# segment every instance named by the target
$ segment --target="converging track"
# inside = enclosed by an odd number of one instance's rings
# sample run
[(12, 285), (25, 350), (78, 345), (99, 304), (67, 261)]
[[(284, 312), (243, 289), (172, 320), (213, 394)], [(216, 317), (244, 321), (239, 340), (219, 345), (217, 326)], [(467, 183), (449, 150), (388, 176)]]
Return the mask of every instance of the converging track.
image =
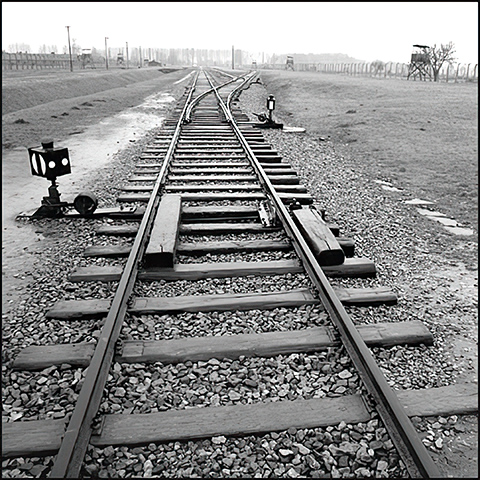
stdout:
[[(118, 282), (112, 299), (61, 300), (47, 314), (47, 318), (101, 321), (102, 328), (96, 343), (28, 347), (17, 356), (13, 367), (18, 370), (40, 370), (57, 364), (88, 367), (74, 411), (68, 420), (4, 423), (4, 456), (57, 454), (50, 476), (54, 478), (72, 478), (85, 475), (84, 458), (92, 448), (140, 446), (228, 435), (242, 435), (379, 420), (396, 448), (409, 475), (415, 478), (441, 477), (408, 417), (418, 414), (417, 398), (392, 392), (368, 347), (432, 343), (432, 336), (418, 321), (355, 327), (344, 308), (349, 305), (395, 304), (396, 296), (387, 289), (332, 288), (327, 277), (374, 277), (375, 265), (367, 259), (354, 257), (353, 241), (340, 237), (334, 224), (327, 224), (294, 170), (265, 141), (262, 134), (236, 106), (236, 98), (256, 77), (255, 72), (237, 77), (214, 70), (196, 72), (189, 87), (156, 139), (145, 151), (117, 201), (128, 208), (96, 230), (102, 245), (91, 246), (83, 253), (93, 264), (73, 270), (70, 282)], [(270, 370), (282, 371), (282, 355), (312, 354), (292, 378), (292, 389), (281, 394), (282, 401), (271, 401), (262, 388), (262, 364), (256, 372), (255, 359), (268, 358)], [(172, 373), (158, 374), (170, 365), (184, 365), (185, 382), (208, 378), (209, 386), (199, 387), (196, 392), (173, 390), (167, 383)], [(316, 395), (311, 378), (318, 380), (327, 372), (337, 375), (345, 388)], [(291, 311), (293, 328), (280, 324), (262, 330), (267, 313), (279, 308)], [(208, 314), (220, 316), (209, 337), (195, 335), (196, 324), (208, 321)], [(114, 400), (128, 388), (138, 391), (138, 401), (127, 410)], [(258, 323), (259, 329), (237, 334), (236, 316), (231, 323), (221, 314), (242, 315), (246, 324)], [(224, 364), (235, 362), (243, 374), (239, 381), (223, 376)], [(191, 322), (191, 336), (175, 336), (175, 318)], [(277, 276), (277, 290), (262, 286), (263, 276)], [(141, 385), (135, 375), (136, 364), (146, 365)], [(142, 325), (133, 336), (129, 324)], [(242, 386), (247, 394), (243, 399), (236, 389)], [(122, 243), (108, 242), (122, 236)], [(343, 348), (350, 358), (342, 357)]]

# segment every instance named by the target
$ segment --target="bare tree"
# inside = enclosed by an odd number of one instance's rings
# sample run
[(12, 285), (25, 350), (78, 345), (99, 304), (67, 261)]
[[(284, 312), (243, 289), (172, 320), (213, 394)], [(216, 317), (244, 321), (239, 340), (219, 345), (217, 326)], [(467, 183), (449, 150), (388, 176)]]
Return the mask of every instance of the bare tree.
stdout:
[(77, 55), (81, 54), (81, 50), (82, 50), (81, 46), (76, 43), (78, 41), (74, 38), (72, 38), (71, 45), (72, 55)]
[(437, 82), (439, 78), (439, 74), (442, 67), (445, 62), (452, 64), (456, 58), (452, 55), (455, 53), (453, 42), (449, 42), (447, 45), (442, 44), (438, 48), (435, 43), (429, 50), (429, 58), (435, 82)]
[(17, 53), (21, 52), (30, 53), (31, 49), (30, 45), (23, 43), (17, 43), (13, 44), (10, 44), (8, 48), (9, 52), (13, 53), (17, 52)]

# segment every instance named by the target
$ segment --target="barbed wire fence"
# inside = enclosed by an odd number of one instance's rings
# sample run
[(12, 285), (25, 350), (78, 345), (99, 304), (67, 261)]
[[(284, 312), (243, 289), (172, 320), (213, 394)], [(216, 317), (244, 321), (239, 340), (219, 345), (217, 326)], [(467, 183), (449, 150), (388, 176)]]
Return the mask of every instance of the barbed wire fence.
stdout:
[[(369, 63), (295, 63), (294, 71), (304, 71), (353, 76), (360, 76), (389, 79), (407, 79), (409, 71), (410, 64), (390, 62), (373, 62)], [(2, 52), (2, 70), (49, 69), (54, 68), (67, 70), (70, 66), (70, 58), (68, 54), (50, 54), (12, 53)], [(478, 82), (478, 64), (466, 64), (458, 63), (444, 65), (440, 71), (439, 76), (439, 82)], [(256, 69), (285, 70), (285, 64), (258, 64)], [(77, 69), (82, 68), (82, 63), (77, 56), (72, 56), (73, 67)], [(100, 67), (105, 66), (105, 58), (93, 61), (91, 66)], [(433, 79), (421, 80), (415, 76), (411, 76), (410, 81), (428, 81)], [(251, 68), (251, 65), (244, 65), (243, 68)]]
[[(378, 78), (386, 78), (407, 79), (409, 71), (410, 64), (406, 63), (392, 62), (388, 62), (382, 65), (377, 62), (370, 63), (296, 63), (294, 67), (295, 71), (305, 71), (335, 74), (341, 74), (351, 76), (362, 76)], [(439, 76), (439, 82), (478, 82), (478, 64), (458, 64), (444, 65), (440, 71)], [(286, 70), (285, 64), (261, 64), (256, 68), (261, 69)], [(420, 81), (419, 77), (411, 76), (410, 81)]]

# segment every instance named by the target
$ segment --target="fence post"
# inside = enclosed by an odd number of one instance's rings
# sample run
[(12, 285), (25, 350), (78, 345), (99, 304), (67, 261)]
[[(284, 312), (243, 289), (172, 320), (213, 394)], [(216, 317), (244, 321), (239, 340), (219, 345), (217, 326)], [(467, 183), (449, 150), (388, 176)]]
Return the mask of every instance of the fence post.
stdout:
[(466, 81), (468, 81), (468, 78), (470, 66), (471, 65), (470, 62), (467, 66), (466, 77)]
[(457, 64), (457, 66), (455, 78), (454, 82), (457, 83), (458, 76), (460, 64)]

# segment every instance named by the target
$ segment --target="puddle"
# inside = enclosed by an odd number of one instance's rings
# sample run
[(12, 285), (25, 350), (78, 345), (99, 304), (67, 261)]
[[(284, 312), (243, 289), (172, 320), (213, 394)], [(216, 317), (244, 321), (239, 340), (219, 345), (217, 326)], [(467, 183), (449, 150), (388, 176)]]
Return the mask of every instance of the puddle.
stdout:
[[(175, 99), (168, 93), (164, 92), (148, 96), (141, 105), (131, 108), (88, 127), (83, 133), (55, 142), (55, 145), (68, 148), (72, 167), (72, 174), (59, 177), (57, 181), (62, 201), (72, 202), (76, 195), (84, 189), (79, 186), (85, 175), (107, 164), (114, 154), (128, 146), (134, 141), (141, 138), (146, 131), (162, 126), (165, 117), (159, 112)], [(30, 169), (27, 148), (20, 147), (2, 153), (2, 254), (4, 276), (6, 268), (10, 275), (17, 271), (24, 271), (32, 260), (31, 252), (42, 238), (35, 230), (34, 224), (15, 221), (15, 216), (22, 212), (32, 210), (40, 206), (43, 196), (47, 196), (50, 183), (46, 178), (32, 176)]]
[(416, 205), (433, 205), (434, 203), (434, 202), (426, 200), (419, 199), (417, 198), (413, 198), (415, 199), (408, 200), (404, 202), (405, 204)]
[(184, 81), (190, 77), (194, 73), (193, 71), (191, 72), (184, 77), (179, 80), (175, 82), (174, 83), (174, 84), (178, 84)]
[(379, 180), (374, 180), (374, 182), (381, 185), (382, 189), (389, 191), (393, 191), (394, 192), (399, 191), (397, 192), (403, 191), (403, 189), (395, 187), (394, 187), (392, 183), (390, 182)]
[(428, 216), (437, 217), (446, 217), (446, 215), (440, 212), (428, 210), (428, 209), (417, 208), (417, 210), (420, 214)]
[(305, 128), (299, 127), (286, 127), (284, 126), (282, 130), (287, 133), (303, 133), (307, 130)]
[(461, 226), (456, 220), (446, 217), (446, 215), (440, 212), (427, 210), (428, 209), (417, 208), (417, 210), (420, 214), (425, 216), (430, 219), (434, 220), (442, 224), (448, 232), (458, 235), (462, 235), (466, 236), (473, 235), (474, 231), (469, 228)]
[(399, 192), (400, 192), (404, 190), (396, 187), (385, 185), (381, 185), (381, 188), (388, 191)]
[(156, 93), (146, 98), (143, 104), (132, 108), (132, 110), (158, 109), (165, 109), (166, 105), (174, 101), (176, 99), (168, 93)]
[[(169, 93), (160, 93), (148, 97), (143, 104), (131, 108), (88, 127), (84, 132), (58, 142), (54, 145), (68, 148), (72, 167), (72, 173), (58, 178), (59, 190), (64, 201), (73, 201), (68, 195), (76, 196), (79, 192), (79, 188), (75, 184), (82, 180), (86, 173), (103, 166), (111, 159), (114, 154), (123, 149), (146, 131), (162, 126), (165, 117), (159, 115), (158, 110), (165, 109), (167, 104), (175, 100)], [(8, 152), (4, 152), (2, 166), (3, 221), (9, 220), (13, 221), (16, 215), (23, 211), (33, 209), (40, 205), (43, 196), (47, 196), (50, 183), (44, 178), (31, 176), (27, 150), (23, 148), (17, 148)]]
[(458, 227), (452, 227), (448, 228), (448, 231), (457, 235), (469, 236), (474, 234), (474, 232), (472, 229), (464, 227), (460, 227), (456, 226)]

